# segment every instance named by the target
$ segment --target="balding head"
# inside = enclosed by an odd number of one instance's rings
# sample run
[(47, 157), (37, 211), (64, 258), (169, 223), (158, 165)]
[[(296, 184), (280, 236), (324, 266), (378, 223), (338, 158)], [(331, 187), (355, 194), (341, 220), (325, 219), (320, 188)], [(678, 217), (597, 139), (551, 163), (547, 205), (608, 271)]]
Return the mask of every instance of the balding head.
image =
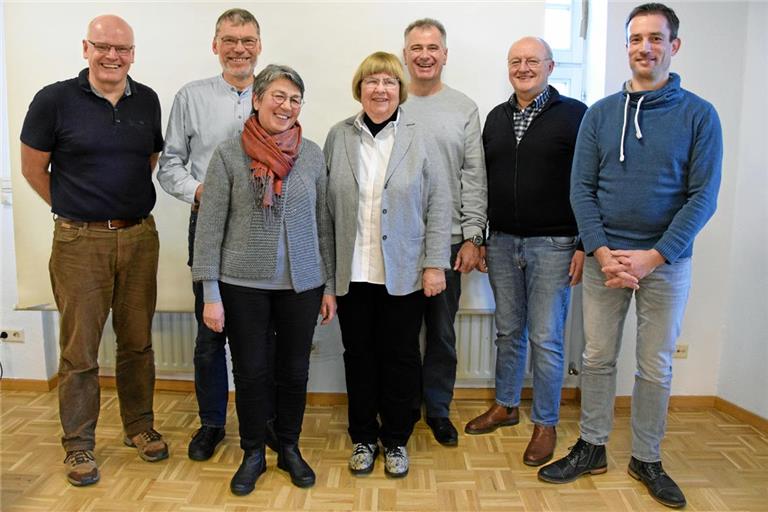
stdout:
[(129, 69), (134, 60), (134, 38), (133, 31), (126, 21), (116, 15), (103, 15), (95, 18), (89, 23), (86, 37), (83, 41), (83, 55), (89, 65), (89, 81), (92, 87), (102, 94), (120, 94), (124, 91)]
[(521, 47), (529, 48), (538, 46), (542, 50), (545, 57), (549, 59), (553, 59), (553, 55), (552, 50), (549, 44), (543, 39), (539, 37), (528, 36), (520, 39), (512, 44), (509, 51), (509, 55), (516, 47)]
[(134, 35), (131, 26), (124, 20), (118, 16), (114, 15), (102, 15), (93, 19), (88, 26), (86, 39), (94, 41), (101, 37), (107, 37), (107, 35), (123, 38), (130, 41), (127, 45), (132, 46), (134, 43)]
[(525, 37), (512, 44), (508, 53), (508, 65), (509, 79), (515, 91), (516, 98), (519, 105), (524, 108), (534, 100), (548, 85), (548, 79), (554, 68), (551, 48), (543, 39), (536, 37)]

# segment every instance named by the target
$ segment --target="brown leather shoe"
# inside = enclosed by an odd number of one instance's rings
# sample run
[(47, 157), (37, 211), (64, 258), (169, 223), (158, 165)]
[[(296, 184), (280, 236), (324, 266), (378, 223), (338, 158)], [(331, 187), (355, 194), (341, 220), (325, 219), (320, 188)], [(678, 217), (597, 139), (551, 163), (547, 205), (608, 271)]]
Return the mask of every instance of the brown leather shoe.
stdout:
[(470, 434), (482, 434), (491, 432), (502, 426), (512, 426), (519, 423), (519, 412), (518, 407), (507, 407), (494, 403), (488, 411), (470, 421), (465, 427), (465, 433)]
[(551, 460), (553, 455), (557, 439), (556, 428), (553, 426), (543, 426), (535, 424), (532, 437), (523, 455), (523, 463), (529, 466), (539, 466)]

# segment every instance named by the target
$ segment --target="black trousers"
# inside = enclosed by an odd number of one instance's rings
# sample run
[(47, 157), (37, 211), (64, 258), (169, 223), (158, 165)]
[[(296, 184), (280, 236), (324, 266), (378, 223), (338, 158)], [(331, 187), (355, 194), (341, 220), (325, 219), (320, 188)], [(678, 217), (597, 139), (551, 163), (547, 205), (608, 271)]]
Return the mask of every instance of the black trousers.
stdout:
[[(270, 390), (269, 381), (273, 373), (276, 392), (276, 412), (275, 429), (280, 442), (297, 443), (300, 435), (306, 402), (306, 393), (311, 345), (322, 298), (323, 287), (299, 293), (289, 290), (264, 290), (219, 283), (225, 312), (225, 322), (232, 357), (236, 407), (242, 448), (246, 450), (261, 447), (264, 443), (266, 421), (270, 415), (268, 404)], [(270, 349), (270, 331), (274, 328), (276, 337), (273, 356)]]
[(389, 295), (384, 285), (366, 283), (351, 283), (348, 294), (337, 298), (337, 310), (341, 328), (348, 399), (349, 433), (353, 443), (375, 443), (380, 438), (384, 447), (405, 446), (420, 415), (421, 385), (421, 359), (419, 347), (419, 336), (425, 305), (425, 298), (421, 290), (404, 296)]

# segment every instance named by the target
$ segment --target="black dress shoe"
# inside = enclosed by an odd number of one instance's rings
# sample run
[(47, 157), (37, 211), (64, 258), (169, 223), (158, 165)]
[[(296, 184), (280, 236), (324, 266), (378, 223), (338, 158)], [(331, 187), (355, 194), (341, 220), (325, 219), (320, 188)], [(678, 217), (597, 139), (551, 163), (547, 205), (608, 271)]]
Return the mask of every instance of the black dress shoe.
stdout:
[(287, 471), (290, 475), (292, 483), (298, 487), (311, 487), (315, 482), (315, 474), (313, 470), (303, 458), (300, 452), (297, 444), (290, 444), (282, 443), (278, 452), (277, 466), (281, 469)]
[(458, 442), (458, 432), (448, 417), (426, 417), (426, 423), (431, 429), (436, 440), (441, 444), (447, 446), (457, 446)]
[(265, 428), (265, 441), (267, 446), (272, 450), (276, 452), (279, 452), (280, 443), (275, 430), (275, 425), (274, 425), (276, 418), (271, 419), (267, 420)]
[(568, 483), (587, 473), (595, 475), (607, 472), (606, 451), (604, 445), (594, 445), (579, 438), (567, 456), (559, 460), (542, 468), (538, 472), (538, 479), (552, 483)]
[(642, 482), (647, 488), (652, 497), (660, 503), (669, 507), (676, 508), (680, 508), (686, 506), (686, 500), (684, 495), (679, 487), (663, 469), (661, 461), (649, 463), (640, 461), (632, 456), (628, 468), (628, 473), (634, 478)]
[(214, 453), (216, 447), (223, 439), (225, 435), (225, 431), (224, 427), (219, 427), (203, 426), (194, 433), (188, 448), (188, 457), (193, 460), (198, 461), (204, 461), (210, 459)]
[(240, 496), (251, 494), (260, 475), (266, 471), (265, 448), (260, 448), (245, 451), (242, 462), (237, 471), (231, 479), (230, 488), (233, 494)]

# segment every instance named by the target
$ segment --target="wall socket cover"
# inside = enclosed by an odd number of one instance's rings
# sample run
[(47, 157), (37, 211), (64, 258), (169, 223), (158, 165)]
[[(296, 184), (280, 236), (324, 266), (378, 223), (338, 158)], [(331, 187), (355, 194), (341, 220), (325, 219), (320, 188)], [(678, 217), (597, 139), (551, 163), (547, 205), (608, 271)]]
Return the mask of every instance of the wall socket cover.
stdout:
[(24, 333), (23, 329), (0, 329), (0, 342), (24, 342)]
[(673, 354), (673, 358), (686, 359), (688, 356), (688, 345), (686, 344), (679, 344), (675, 346), (675, 350)]

